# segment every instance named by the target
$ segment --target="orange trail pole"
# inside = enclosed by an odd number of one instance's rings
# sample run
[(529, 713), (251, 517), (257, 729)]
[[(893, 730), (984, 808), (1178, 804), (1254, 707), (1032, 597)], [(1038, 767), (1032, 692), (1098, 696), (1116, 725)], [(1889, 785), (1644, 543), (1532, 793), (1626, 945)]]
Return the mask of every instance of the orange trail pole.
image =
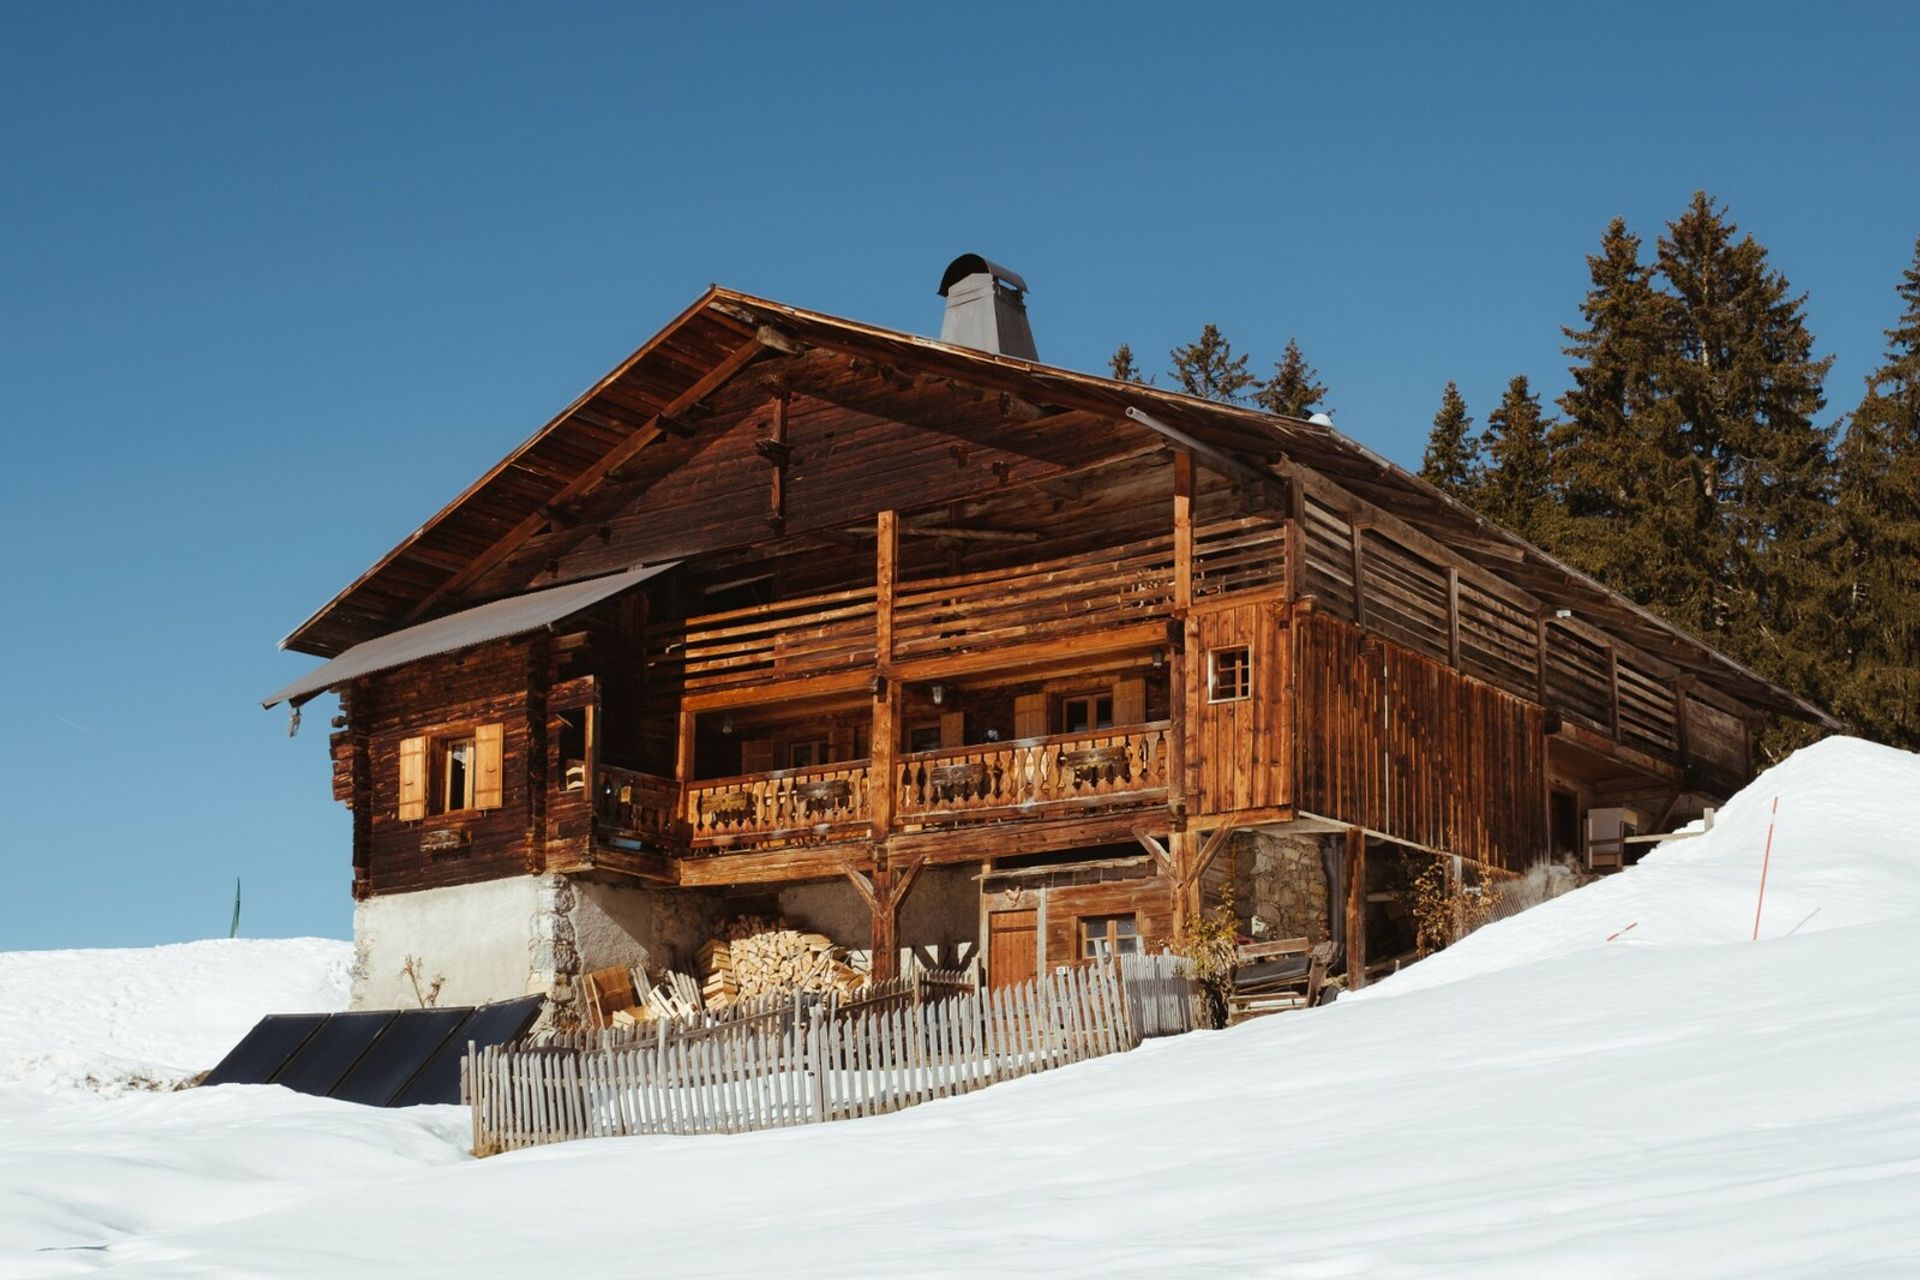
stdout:
[(1760, 881), (1752, 939), (1757, 940), (1759, 930), (1768, 870), (1770, 863), (1770, 856), (1778, 805), (1778, 795), (1773, 800), (1770, 812), (1769, 826), (1765, 844), (1762, 873)]

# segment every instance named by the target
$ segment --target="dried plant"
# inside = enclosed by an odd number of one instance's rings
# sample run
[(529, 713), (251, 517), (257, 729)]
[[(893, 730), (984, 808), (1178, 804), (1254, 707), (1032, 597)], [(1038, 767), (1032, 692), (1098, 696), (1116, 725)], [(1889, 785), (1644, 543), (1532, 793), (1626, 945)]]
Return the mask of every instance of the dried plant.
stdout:
[(438, 998), (446, 979), (444, 973), (436, 975), (426, 987), (422, 988), (423, 963), (420, 958), (408, 954), (401, 972), (409, 979), (420, 1007), (425, 1008), (435, 1007)]

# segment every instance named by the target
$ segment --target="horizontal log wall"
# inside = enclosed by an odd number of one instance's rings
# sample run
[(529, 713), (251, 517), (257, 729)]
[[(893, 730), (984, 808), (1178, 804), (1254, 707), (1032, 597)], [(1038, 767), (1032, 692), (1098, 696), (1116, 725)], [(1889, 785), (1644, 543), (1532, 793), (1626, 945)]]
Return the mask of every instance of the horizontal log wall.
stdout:
[(1297, 616), (1292, 627), (1298, 687), (1297, 720), (1302, 742), (1296, 804), (1307, 813), (1361, 826), (1390, 837), (1519, 871), (1547, 851), (1545, 714), (1539, 707), (1398, 646), (1371, 638), (1350, 624), (1309, 611)]
[[(373, 678), (368, 722), (370, 789), (368, 870), (371, 892), (389, 893), (467, 883), (521, 873), (528, 870), (533, 810), (528, 766), (532, 641), (500, 642), (462, 653), (423, 660)], [(409, 737), (460, 737), (480, 724), (503, 725), (503, 803), (496, 809), (432, 815), (415, 823), (398, 819), (400, 742)], [(423, 840), (434, 832), (461, 842), (436, 851), (423, 847)], [(428, 778), (430, 788), (440, 785), (437, 776)]]

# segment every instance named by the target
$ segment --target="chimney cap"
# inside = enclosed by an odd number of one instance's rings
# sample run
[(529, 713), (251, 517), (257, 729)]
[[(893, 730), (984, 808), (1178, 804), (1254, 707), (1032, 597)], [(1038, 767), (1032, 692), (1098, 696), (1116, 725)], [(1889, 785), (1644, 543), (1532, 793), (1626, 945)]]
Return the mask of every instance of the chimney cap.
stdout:
[(968, 276), (985, 273), (993, 276), (995, 280), (1023, 293), (1029, 290), (1027, 284), (1016, 272), (992, 262), (977, 254), (967, 253), (955, 258), (943, 274), (937, 291), (940, 296), (946, 296), (952, 286)]

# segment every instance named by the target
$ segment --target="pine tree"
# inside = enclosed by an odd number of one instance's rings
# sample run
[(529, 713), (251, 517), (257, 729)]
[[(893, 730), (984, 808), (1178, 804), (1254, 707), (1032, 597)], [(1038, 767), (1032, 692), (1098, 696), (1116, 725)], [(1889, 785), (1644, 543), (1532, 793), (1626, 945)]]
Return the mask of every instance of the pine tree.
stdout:
[(1499, 406), (1488, 417), (1486, 429), (1480, 439), (1480, 450), (1485, 459), (1485, 474), (1474, 484), (1473, 503), (1487, 517), (1528, 539), (1544, 546), (1551, 544), (1556, 512), (1547, 442), (1551, 421), (1542, 415), (1540, 402), (1523, 375), (1512, 378)]
[(1471, 436), (1472, 418), (1468, 415), (1466, 403), (1452, 380), (1444, 388), (1440, 407), (1435, 416), (1423, 459), (1420, 476), (1450, 496), (1470, 502), (1475, 485), (1476, 459)]
[(1247, 370), (1248, 357), (1244, 354), (1234, 356), (1231, 345), (1214, 324), (1204, 324), (1200, 337), (1194, 342), (1169, 351), (1175, 378), (1187, 394), (1227, 403), (1243, 403), (1247, 389), (1257, 381)]
[(1109, 360), (1109, 376), (1115, 380), (1134, 383), (1142, 383), (1146, 381), (1138, 369), (1130, 344), (1122, 343), (1115, 351)]
[(1290, 336), (1281, 360), (1276, 362), (1272, 376), (1254, 393), (1254, 401), (1268, 412), (1298, 418), (1305, 418), (1324, 402), (1326, 387), (1317, 381), (1317, 370), (1308, 364), (1294, 339)]
[(1674, 406), (1660, 394), (1655, 375), (1668, 344), (1668, 300), (1655, 289), (1652, 270), (1640, 260), (1641, 241), (1616, 217), (1603, 234), (1599, 253), (1588, 257), (1591, 287), (1581, 307), (1584, 328), (1564, 328), (1573, 386), (1558, 401), (1565, 418), (1548, 437), (1563, 514), (1555, 551), (1582, 570), (1694, 630), (1703, 628), (1715, 564), (1694, 551), (1703, 541), (1714, 540), (1718, 516), (1695, 482), (1695, 467)]
[(1660, 394), (1671, 399), (1694, 472), (1692, 503), (1718, 513), (1693, 550), (1717, 571), (1698, 619), (1683, 618), (1730, 652), (1790, 687), (1815, 694), (1832, 638), (1831, 619), (1824, 616), (1833, 547), (1831, 430), (1813, 422), (1825, 404), (1822, 384), (1832, 358), (1815, 359), (1803, 312), (1804, 295), (1795, 296), (1751, 235), (1736, 240), (1738, 227), (1701, 191), (1658, 243), (1657, 261), (1670, 289), (1666, 343), (1655, 375)]
[(1920, 242), (1916, 242), (1914, 259), (1896, 289), (1906, 308), (1897, 326), (1889, 330), (1885, 363), (1868, 378), (1863, 398), (1850, 417), (1838, 451), (1837, 514), (1841, 537), (1834, 615), (1846, 664), (1833, 689), (1833, 708), (1869, 736), (1909, 749), (1920, 749)]

